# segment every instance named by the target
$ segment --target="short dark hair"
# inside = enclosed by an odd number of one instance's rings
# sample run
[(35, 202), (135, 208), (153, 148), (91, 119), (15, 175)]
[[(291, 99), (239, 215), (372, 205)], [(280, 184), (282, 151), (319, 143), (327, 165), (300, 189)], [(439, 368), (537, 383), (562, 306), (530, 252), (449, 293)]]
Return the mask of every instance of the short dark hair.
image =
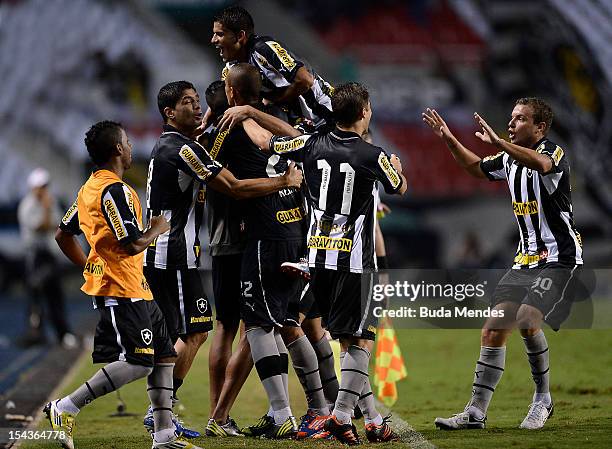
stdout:
[(222, 80), (218, 80), (211, 83), (208, 87), (205, 92), (205, 98), (208, 105), (209, 106), (214, 117), (218, 117), (222, 115), (225, 111), (229, 107), (227, 97), (225, 91), (225, 84)]
[(366, 88), (361, 84), (354, 82), (350, 82), (336, 87), (332, 96), (332, 105), (333, 115), (337, 123), (344, 126), (349, 126), (358, 121), (363, 109), (369, 104), (369, 94)]
[(526, 105), (531, 107), (533, 112), (533, 119), (535, 124), (546, 122), (546, 128), (544, 134), (548, 133), (551, 127), (554, 118), (554, 114), (550, 105), (543, 100), (539, 98), (535, 97), (524, 97), (518, 99), (514, 105)]
[(260, 72), (252, 65), (247, 63), (240, 63), (231, 67), (227, 76), (227, 80), (232, 88), (238, 92), (244, 101), (250, 103), (257, 102), (260, 100), (262, 84)]
[(175, 108), (177, 104), (180, 100), (184, 91), (188, 89), (196, 90), (194, 86), (191, 82), (185, 81), (174, 81), (162, 86), (158, 94), (157, 99), (158, 107), (159, 111), (162, 116), (165, 124), (167, 122), (167, 118), (164, 113), (165, 107)]
[(244, 30), (247, 37), (251, 36), (254, 32), (254, 22), (252, 17), (246, 9), (238, 5), (234, 5), (226, 8), (214, 17), (213, 21), (221, 24), (225, 28), (237, 35), (239, 31)]
[(109, 161), (117, 144), (121, 142), (122, 136), (121, 131), (123, 127), (120, 123), (112, 121), (105, 120), (92, 125), (90, 129), (86, 132), (84, 141), (91, 160), (98, 166), (105, 164)]

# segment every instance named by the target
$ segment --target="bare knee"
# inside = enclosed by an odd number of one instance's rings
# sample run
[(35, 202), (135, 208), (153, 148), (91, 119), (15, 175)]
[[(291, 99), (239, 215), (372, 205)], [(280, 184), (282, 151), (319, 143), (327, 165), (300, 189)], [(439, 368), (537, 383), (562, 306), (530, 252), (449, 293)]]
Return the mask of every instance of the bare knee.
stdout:
[(540, 330), (542, 323), (543, 315), (541, 311), (530, 305), (522, 304), (517, 313), (517, 325), (523, 336), (532, 336)]
[(208, 336), (208, 332), (198, 332), (200, 333), (195, 333), (187, 335), (181, 338), (185, 344), (185, 345), (193, 347), (198, 348), (206, 341)]
[(511, 329), (491, 329), (484, 327), (481, 332), (481, 345), (491, 347), (500, 347), (505, 345), (507, 340), (510, 335), (512, 331)]
[(303, 331), (300, 327), (296, 327), (284, 326), (280, 331), (282, 338), (286, 345), (291, 343), (299, 338), (304, 335)]

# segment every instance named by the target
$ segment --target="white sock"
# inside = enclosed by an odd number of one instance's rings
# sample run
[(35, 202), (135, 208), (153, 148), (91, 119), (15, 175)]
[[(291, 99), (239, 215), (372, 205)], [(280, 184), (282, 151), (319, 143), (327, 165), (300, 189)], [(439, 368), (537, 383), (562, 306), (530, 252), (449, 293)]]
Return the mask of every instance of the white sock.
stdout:
[(533, 398), (533, 402), (543, 402), (546, 406), (550, 406), (551, 402), (552, 402), (551, 395), (549, 392), (547, 393), (534, 393)]
[(351, 416), (350, 414), (337, 409), (335, 409), (333, 414), (341, 424), (351, 424)]
[(365, 424), (372, 424), (372, 423), (378, 426), (382, 425), (383, 421), (383, 419), (380, 413), (373, 419), (367, 419), (369, 418), (365, 417)]
[(73, 415), (77, 415), (80, 411), (80, 410), (73, 402), (69, 397), (70, 396), (67, 396), (57, 402), (56, 407), (62, 412), (67, 412)]
[(276, 425), (279, 425), (286, 421), (292, 414), (290, 407), (287, 407), (273, 412), (274, 414), (274, 420)]
[(467, 410), (471, 416), (479, 420), (482, 420), (485, 416), (484, 412), (476, 406), (470, 405)]
[(154, 433), (154, 441), (158, 443), (166, 443), (176, 438), (175, 433), (175, 431), (174, 426), (173, 428), (163, 429), (158, 431)]
[(274, 417), (274, 411), (271, 405), (270, 404), (267, 414), (270, 417)]

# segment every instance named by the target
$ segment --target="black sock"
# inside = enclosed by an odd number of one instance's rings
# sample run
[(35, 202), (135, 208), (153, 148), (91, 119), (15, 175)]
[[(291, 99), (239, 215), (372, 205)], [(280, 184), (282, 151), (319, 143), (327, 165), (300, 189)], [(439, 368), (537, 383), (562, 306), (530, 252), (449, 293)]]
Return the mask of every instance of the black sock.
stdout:
[(176, 402), (178, 399), (177, 392), (182, 385), (184, 381), (183, 379), (175, 378), (173, 378), (173, 397)]

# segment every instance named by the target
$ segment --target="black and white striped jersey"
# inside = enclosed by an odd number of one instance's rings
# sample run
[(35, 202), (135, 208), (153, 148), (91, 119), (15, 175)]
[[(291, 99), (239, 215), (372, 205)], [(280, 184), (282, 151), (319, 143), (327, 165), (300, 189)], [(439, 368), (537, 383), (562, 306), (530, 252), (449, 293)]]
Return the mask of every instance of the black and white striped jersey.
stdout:
[[(249, 63), (257, 68), (262, 76), (263, 97), (267, 99), (267, 94), (283, 90), (292, 83), (300, 67), (304, 66), (304, 62), (302, 61), (282, 44), (268, 36), (251, 35), (248, 42)], [(290, 109), (289, 116), (296, 116), (310, 120), (317, 127), (333, 122), (332, 115), (331, 96), (333, 92), (333, 87), (309, 67), (308, 69), (314, 78), (313, 86), (305, 93), (299, 96), (295, 104), (287, 105)], [(224, 79), (230, 67), (238, 62), (233, 61), (227, 63), (221, 78)]]
[(145, 265), (157, 268), (185, 269), (198, 267), (201, 250), (199, 232), (203, 217), (205, 194), (204, 185), (216, 176), (222, 169), (221, 165), (212, 159), (206, 150), (198, 143), (181, 133), (170, 125), (164, 125), (163, 131), (152, 152), (148, 172), (146, 197), (147, 217), (163, 214), (171, 226), (170, 232), (159, 236), (146, 250)]
[(382, 183), (386, 192), (395, 193), (402, 187), (402, 176), (393, 168), (384, 149), (365, 142), (357, 133), (341, 131), (337, 128), (329, 133), (307, 134), (293, 138), (273, 136), (270, 143), (270, 150), (275, 154), (284, 155), (303, 163), (304, 176), (307, 186), (310, 211), (310, 221), (307, 237), (309, 266), (319, 268), (358, 273), (373, 271), (377, 269), (375, 253), (375, 221), (378, 180)]
[(549, 156), (553, 164), (551, 170), (545, 174), (526, 168), (504, 152), (484, 158), (480, 164), (482, 170), (490, 180), (507, 180), (511, 196), (513, 209), (519, 229), (520, 239), (513, 266), (516, 269), (541, 267), (548, 262), (556, 262), (572, 265), (582, 264), (582, 241), (574, 223), (571, 198), (570, 171), (569, 161), (562, 148), (546, 138), (534, 145), (535, 151)]

